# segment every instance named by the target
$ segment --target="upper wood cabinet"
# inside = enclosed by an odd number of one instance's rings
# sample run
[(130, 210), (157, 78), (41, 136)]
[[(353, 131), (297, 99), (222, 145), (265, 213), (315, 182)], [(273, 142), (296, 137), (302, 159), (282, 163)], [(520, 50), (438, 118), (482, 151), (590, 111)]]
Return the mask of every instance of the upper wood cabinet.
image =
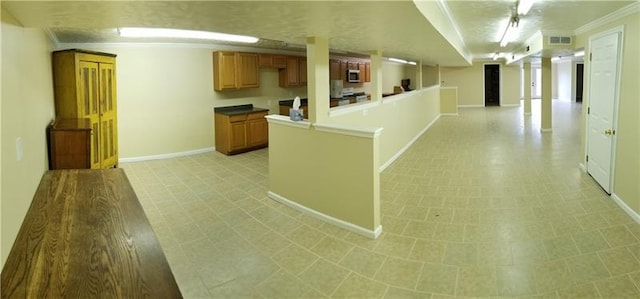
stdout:
[(364, 63), (364, 82), (371, 82), (371, 68), (370, 63)]
[(259, 66), (261, 67), (276, 68), (280, 69), (281, 68), (285, 68), (286, 66), (286, 56), (281, 55), (265, 54), (259, 54)]
[(91, 146), (91, 168), (95, 169), (117, 167), (118, 161), (117, 113), (115, 62), (116, 55), (74, 49), (53, 52), (52, 56), (56, 118), (86, 118), (90, 120), (91, 134), (90, 140)]
[(279, 74), (279, 87), (304, 86), (307, 84), (307, 68), (306, 64), (307, 62), (306, 57), (288, 56), (286, 58), (286, 66), (284, 69), (280, 69)]
[(371, 68), (369, 62), (358, 62), (342, 60), (334, 59), (329, 60), (330, 76), (330, 80), (341, 80), (346, 81), (346, 76), (347, 70), (359, 70), (361, 75), (360, 82), (371, 82)]
[(343, 80), (341, 73), (341, 69), (340, 65), (341, 61), (337, 60), (330, 60), (329, 64), (330, 74), (330, 80)]
[(259, 87), (259, 59), (258, 54), (254, 53), (219, 51), (213, 53), (214, 83), (214, 90), (218, 91), (233, 90), (243, 88), (250, 88)]

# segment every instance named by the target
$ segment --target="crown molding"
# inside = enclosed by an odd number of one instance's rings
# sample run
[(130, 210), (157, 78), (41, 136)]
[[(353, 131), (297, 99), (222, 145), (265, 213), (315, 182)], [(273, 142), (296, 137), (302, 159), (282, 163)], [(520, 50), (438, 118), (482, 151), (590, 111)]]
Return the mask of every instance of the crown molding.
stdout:
[(59, 48), (60, 43), (59, 40), (54, 32), (49, 28), (45, 28), (44, 31), (49, 37), (53, 43), (54, 44), (54, 48)]
[(462, 35), (460, 29), (457, 24), (451, 13), (445, 0), (438, 0), (436, 2), (440, 10), (444, 16), (449, 22), (452, 26), (457, 36), (461, 43), (462, 49), (457, 49), (463, 54), (464, 58), (470, 62), (472, 61), (472, 55), (469, 51)]
[(629, 15), (640, 11), (640, 2), (636, 1), (631, 4), (617, 10), (600, 18), (586, 24), (576, 29), (573, 34), (577, 35), (582, 34), (616, 20), (620, 19)]

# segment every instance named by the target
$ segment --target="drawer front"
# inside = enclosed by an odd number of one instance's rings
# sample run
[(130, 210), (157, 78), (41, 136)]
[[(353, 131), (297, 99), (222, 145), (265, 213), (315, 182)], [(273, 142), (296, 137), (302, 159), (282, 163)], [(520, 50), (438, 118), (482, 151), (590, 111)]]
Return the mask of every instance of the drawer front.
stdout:
[(247, 119), (247, 115), (245, 114), (241, 114), (237, 115), (233, 115), (229, 116), (229, 120), (230, 122), (234, 122), (245, 121)]
[(262, 119), (267, 115), (267, 112), (258, 112), (256, 113), (251, 113), (247, 115), (247, 120)]

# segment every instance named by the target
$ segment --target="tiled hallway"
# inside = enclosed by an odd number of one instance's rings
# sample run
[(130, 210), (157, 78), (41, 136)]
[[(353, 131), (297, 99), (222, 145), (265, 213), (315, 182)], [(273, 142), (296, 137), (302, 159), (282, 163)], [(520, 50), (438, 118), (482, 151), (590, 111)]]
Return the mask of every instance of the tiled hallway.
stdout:
[(554, 101), (554, 124), (552, 133), (539, 133), (539, 112), (534, 109), (533, 116), (523, 118), (521, 108), (463, 108), (458, 117), (442, 117), (399, 159), (381, 174), (382, 236), (376, 240), (367, 239), (307, 216), (267, 198), (268, 149), (229, 157), (216, 153), (123, 165), (158, 236), (185, 298), (305, 298), (328, 297), (370, 298), (515, 297), (542, 296), (564, 298), (640, 298), (640, 226), (626, 214), (580, 169), (580, 104)]

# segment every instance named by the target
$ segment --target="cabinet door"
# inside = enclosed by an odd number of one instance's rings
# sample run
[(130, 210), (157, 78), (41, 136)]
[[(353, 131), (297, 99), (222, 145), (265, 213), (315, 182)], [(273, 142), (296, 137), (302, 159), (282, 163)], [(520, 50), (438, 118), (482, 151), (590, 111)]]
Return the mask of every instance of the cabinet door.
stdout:
[(91, 135), (91, 169), (101, 169), (100, 142), (100, 120), (99, 77), (99, 64), (95, 62), (83, 61), (79, 61), (80, 71), (80, 79), (79, 98), (78, 103), (79, 107), (78, 112), (78, 118), (89, 118), (92, 130)]
[(273, 55), (271, 54), (259, 54), (259, 66), (262, 67), (274, 67), (273, 59)]
[(287, 57), (286, 70), (286, 75), (287, 73), (286, 80), (287, 78), (286, 85), (287, 86), (298, 86), (299, 84), (299, 69), (298, 58), (296, 57)]
[(233, 150), (243, 149), (247, 147), (247, 142), (246, 125), (245, 121), (240, 121), (238, 122), (234, 122), (230, 123), (230, 131), (229, 138), (230, 138), (229, 142), (230, 146), (229, 147), (229, 151), (235, 151)]
[(348, 68), (348, 63), (345, 61), (341, 61), (340, 64), (340, 72), (341, 80), (346, 81), (347, 79), (347, 73), (346, 75)]
[(273, 66), (276, 68), (286, 68), (286, 56), (280, 55), (274, 55), (273, 58)]
[(299, 81), (299, 85), (303, 86), (307, 85), (307, 59), (302, 57), (298, 59), (298, 64), (299, 68), (298, 69)]
[(116, 90), (114, 64), (102, 63), (99, 65), (100, 75), (100, 82), (99, 86), (100, 90), (100, 134), (99, 139), (101, 159), (101, 168), (110, 168), (117, 165), (117, 147), (116, 102)]
[(236, 89), (236, 52), (213, 52), (214, 60), (214, 89), (217, 91), (221, 91), (227, 89)]
[(329, 64), (330, 72), (330, 80), (342, 80), (340, 64), (340, 61), (338, 60), (330, 60), (330, 66)]
[(358, 67), (358, 63), (356, 62), (348, 62), (348, 70), (356, 70), (360, 69)]
[(371, 68), (370, 63), (365, 63), (364, 81), (365, 82), (371, 82)]
[(255, 120), (250, 120), (246, 122), (247, 136), (247, 142), (248, 147), (251, 147), (268, 144), (268, 122), (264, 119), (257, 119)]
[(242, 88), (259, 87), (259, 68), (258, 55), (254, 53), (236, 53), (236, 60), (237, 80), (236, 88)]

